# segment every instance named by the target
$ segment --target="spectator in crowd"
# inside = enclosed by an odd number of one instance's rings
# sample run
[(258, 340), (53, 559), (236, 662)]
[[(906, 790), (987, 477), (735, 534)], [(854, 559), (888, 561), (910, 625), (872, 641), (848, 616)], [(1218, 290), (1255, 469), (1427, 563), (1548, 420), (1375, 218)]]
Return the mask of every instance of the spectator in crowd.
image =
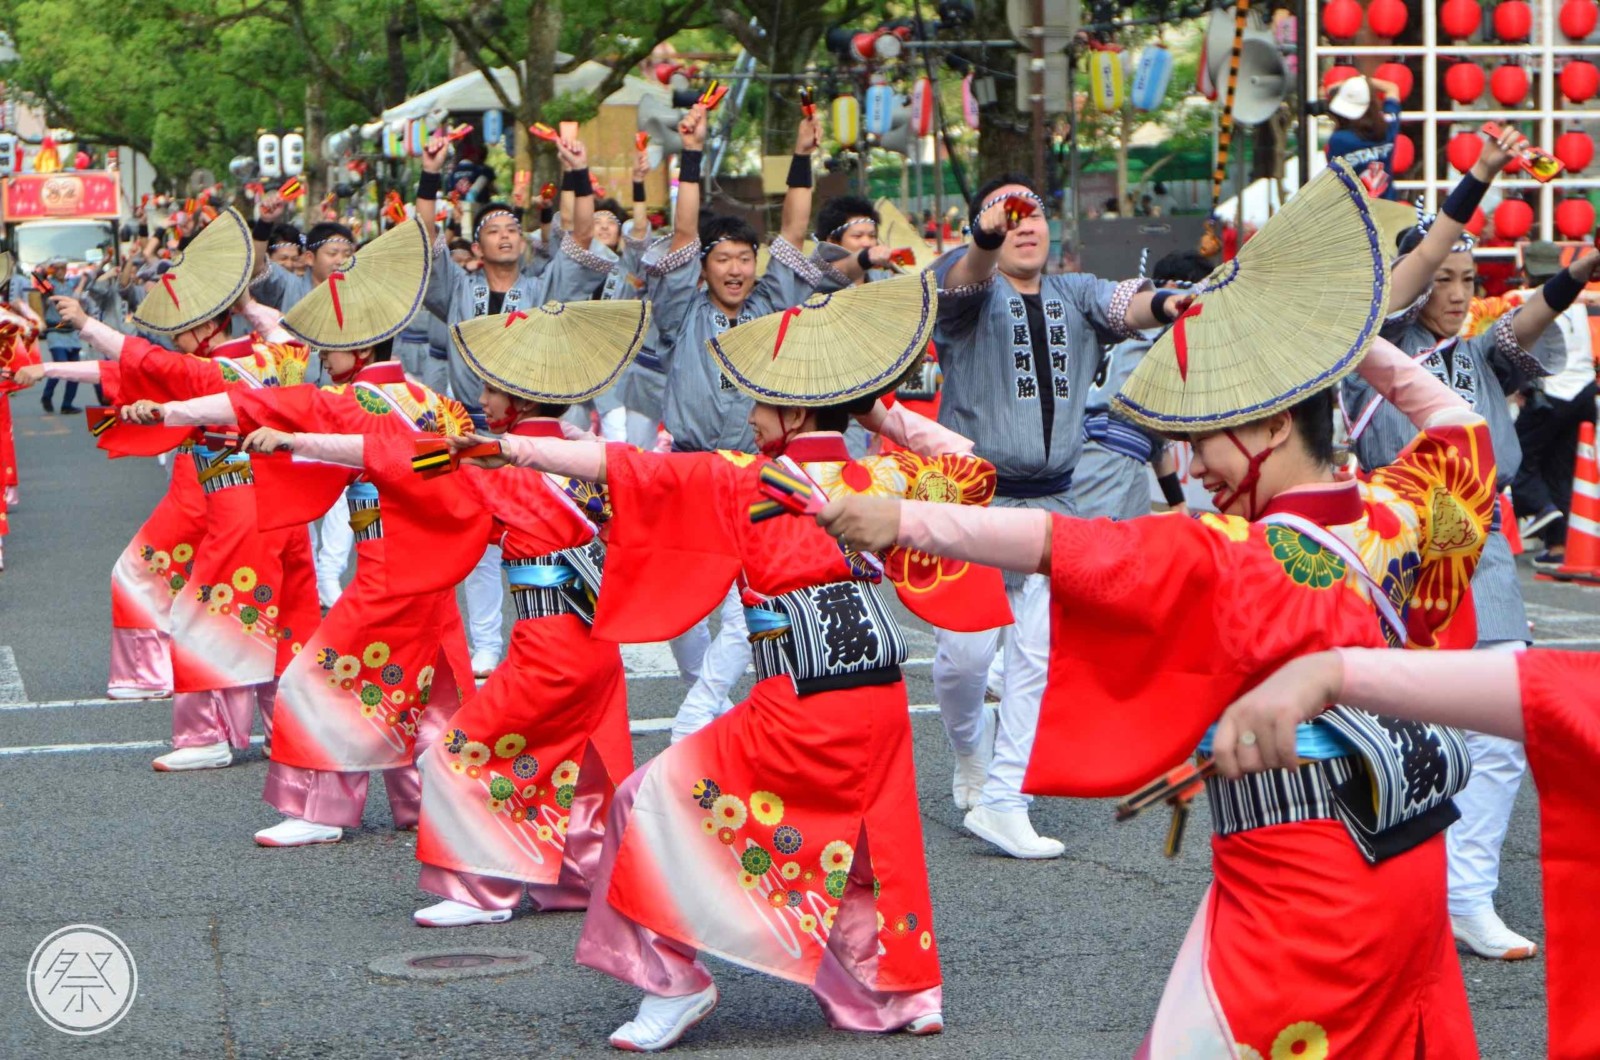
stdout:
[(1336, 127), (1327, 144), (1328, 159), (1342, 158), (1352, 166), (1372, 197), (1391, 200), (1398, 199), (1398, 190), (1394, 186), (1393, 154), (1400, 123), (1401, 103), (1398, 88), (1391, 82), (1359, 75), (1340, 82), (1332, 89), (1327, 108)]

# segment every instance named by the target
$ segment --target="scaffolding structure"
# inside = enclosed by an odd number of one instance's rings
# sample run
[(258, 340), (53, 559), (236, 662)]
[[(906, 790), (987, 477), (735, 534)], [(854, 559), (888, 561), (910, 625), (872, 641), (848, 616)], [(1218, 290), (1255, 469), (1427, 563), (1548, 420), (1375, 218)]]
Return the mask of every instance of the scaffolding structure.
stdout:
[[(1528, 43), (1515, 44), (1487, 41), (1471, 43), (1440, 43), (1438, 17), (1441, 0), (1425, 0), (1410, 9), (1421, 16), (1422, 44), (1329, 44), (1321, 42), (1321, 0), (1305, 0), (1302, 23), (1306, 59), (1300, 72), (1305, 100), (1320, 99), (1322, 74), (1332, 61), (1368, 58), (1398, 62), (1420, 59), (1410, 100), (1421, 96), (1421, 108), (1402, 110), (1402, 127), (1422, 123), (1412, 173), (1420, 168), (1421, 176), (1393, 182), (1410, 199), (1420, 190), (1428, 210), (1433, 212), (1459, 177), (1444, 157), (1444, 146), (1457, 131), (1474, 131), (1485, 121), (1513, 122), (1535, 143), (1550, 150), (1566, 124), (1600, 117), (1596, 99), (1574, 105), (1559, 95), (1558, 79), (1562, 65), (1571, 58), (1599, 62), (1600, 44), (1566, 41), (1558, 23), (1559, 0), (1529, 0), (1535, 16)], [(1443, 73), (1451, 61), (1461, 59), (1502, 63), (1516, 60), (1530, 75), (1529, 105), (1508, 109), (1458, 103), (1443, 93)], [(1525, 176), (1505, 175), (1494, 182), (1500, 192), (1520, 192), (1536, 210), (1536, 236), (1546, 240), (1558, 238), (1553, 220), (1558, 196), (1600, 188), (1600, 177), (1565, 173), (1545, 185)], [(1314, 156), (1320, 154), (1316, 116), (1302, 113), (1300, 131)], [(1493, 5), (1485, 4), (1477, 38), (1492, 36)], [(1495, 104), (1486, 87), (1483, 99)]]

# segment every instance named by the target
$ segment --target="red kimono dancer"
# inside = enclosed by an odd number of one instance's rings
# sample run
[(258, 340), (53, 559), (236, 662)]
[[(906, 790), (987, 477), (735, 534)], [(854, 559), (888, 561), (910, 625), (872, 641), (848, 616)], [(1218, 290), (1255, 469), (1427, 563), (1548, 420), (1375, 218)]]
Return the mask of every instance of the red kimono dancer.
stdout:
[(1271, 706), (1291, 705), (1297, 718), (1322, 710), (1325, 695), (1336, 688), (1338, 700), (1383, 714), (1457, 726), (1524, 742), (1539, 790), (1540, 842), (1546, 936), (1548, 1031), (1547, 1056), (1555, 1060), (1587, 1060), (1600, 1055), (1600, 1007), (1595, 1004), (1593, 957), (1600, 948), (1600, 917), (1595, 913), (1594, 888), (1600, 869), (1594, 838), (1600, 834), (1600, 809), (1593, 795), (1600, 755), (1600, 654), (1537, 649), (1515, 654), (1482, 652), (1396, 653), (1340, 650), (1327, 680), (1321, 659), (1298, 660), (1250, 692), (1244, 699)]
[[(0, 546), (9, 531), (8, 510), (17, 503), (19, 481), (10, 398), (16, 387), (7, 380), (0, 383)], [(25, 365), (39, 363), (37, 351), (33, 344), (36, 333), (31, 322), (8, 308), (0, 308), (0, 370), (14, 370)], [(4, 570), (3, 547), (0, 548), (0, 571)]]
[[(172, 591), (173, 743), (175, 748), (248, 747), (254, 712), (259, 704), (270, 733), (273, 686), (318, 618), (309, 540), (302, 528), (260, 529), (251, 460), (246, 455), (196, 444), (189, 453), (204, 504), (205, 548), (196, 553), (184, 540), (173, 544), (167, 564), (156, 554), (148, 560)], [(282, 380), (303, 377), (304, 347), (265, 342), (252, 335), (218, 346), (205, 357), (174, 353), (131, 335), (121, 341), (119, 360), (103, 376), (121, 405), (141, 400), (169, 402), (228, 392), (276, 388)], [(155, 514), (173, 519), (183, 513), (175, 507)]]
[[(807, 520), (780, 518), (750, 523), (762, 459), (739, 453), (662, 455), (609, 446), (605, 476), (617, 517), (609, 524), (606, 570), (595, 634), (625, 642), (658, 641), (679, 634), (713, 606), (736, 579), (742, 587), (760, 661), (766, 636), (807, 643), (831, 661), (869, 668), (804, 682), (758, 663), (758, 681), (747, 700), (638, 770), (617, 790), (594, 890), (578, 949), (578, 961), (665, 998), (715, 998), (709, 973), (695, 957), (697, 949), (809, 986), (831, 1024), (845, 1029), (928, 1033), (942, 1028), (940, 976), (929, 900), (905, 693), (897, 665), (878, 666), (900, 636), (872, 593), (878, 561), (842, 549)], [(869, 466), (850, 461), (840, 434), (805, 435), (791, 445), (790, 473), (867, 490), (891, 481), (900, 489), (981, 502), (993, 493), (993, 467), (972, 458), (927, 459), (903, 476), (889, 457)], [(884, 557), (907, 605), (947, 623), (999, 625), (1010, 619), (997, 572)], [(783, 612), (797, 616), (787, 632), (770, 624)]]
[[(287, 816), (322, 828), (318, 842), (337, 841), (339, 828), (359, 826), (370, 770), (383, 770), (395, 826), (404, 829), (418, 824), (421, 787), (414, 761), (417, 746), (430, 747), (472, 687), (465, 637), (452, 588), (407, 596), (399, 584), (406, 567), (427, 562), (428, 514), (380, 503), (379, 492), (353, 468), (296, 462), (277, 456), (258, 462), (257, 481), (265, 520), (292, 523), (303, 538), (305, 523), (322, 515), (349, 486), (358, 561), (355, 577), (282, 674), (274, 710), (274, 737), (264, 798)], [(381, 362), (362, 369), (351, 384), (321, 389), (309, 386), (231, 393), (233, 415), (242, 434), (264, 425), (281, 431), (412, 440), (420, 434), (458, 433), (471, 422), (461, 406), (406, 378), (399, 363)], [(264, 845), (281, 845), (269, 829), (256, 837)]]
[[(617, 643), (592, 637), (589, 622), (540, 576), (573, 569), (561, 550), (585, 550), (610, 514), (603, 486), (515, 467), (490, 474), (472, 466), (430, 482), (412, 472), (407, 451), (384, 468), (369, 449), (366, 463), (385, 498), (398, 493), (407, 509), (431, 512), (452, 534), (430, 553), (434, 560), (407, 573), (408, 582), (432, 579), (452, 588), (481, 559), (483, 539), (500, 546), (517, 614), (507, 656), (473, 698), (455, 714), (448, 731), (418, 754), (424, 795), (417, 847), (421, 888), (448, 900), (509, 917), (526, 890), (539, 910), (586, 908), (613, 792), (634, 769), (623, 665)], [(559, 420), (528, 418), (509, 432), (516, 436), (562, 438)], [(445, 926), (457, 921), (446, 903), (415, 915), (424, 926)], [(452, 509), (471, 510), (472, 518), (451, 520)]]

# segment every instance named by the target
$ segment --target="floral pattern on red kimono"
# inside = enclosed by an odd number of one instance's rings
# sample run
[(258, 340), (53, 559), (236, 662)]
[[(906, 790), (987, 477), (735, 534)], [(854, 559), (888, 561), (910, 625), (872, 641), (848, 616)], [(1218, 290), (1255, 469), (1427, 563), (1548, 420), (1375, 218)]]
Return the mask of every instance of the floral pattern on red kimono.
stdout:
[[(356, 575), (283, 673), (275, 709), (272, 758), (290, 766), (342, 772), (393, 768), (412, 764), (420, 714), (433, 701), (442, 700), (450, 711), (473, 692), (464, 633), (452, 588), (409, 594), (390, 582), (390, 571), (425, 565), (431, 543), (445, 533), (437, 526), (415, 534), (410, 529), (428, 523), (427, 514), (402, 503), (387, 503), (379, 496), (383, 537), (356, 542)], [(362, 375), (375, 381), (324, 389), (307, 386), (229, 392), (242, 434), (261, 426), (292, 432), (366, 435), (369, 443), (387, 442), (405, 452), (419, 433), (435, 433), (447, 424), (456, 433), (468, 418), (459, 405), (403, 378), (399, 364), (380, 364)], [(321, 516), (360, 473), (357, 469), (294, 460), (282, 455), (254, 461), (263, 524), (288, 524), (304, 539), (304, 522)]]
[[(173, 603), (173, 670), (175, 691), (184, 692), (243, 686), (271, 681), (293, 658), (296, 643), (316, 626), (318, 609), (309, 541), (303, 531), (260, 529), (255, 489), (247, 483), (203, 493), (205, 545), (197, 554), (188, 540), (173, 543), (166, 568), (153, 553), (149, 562), (171, 591), (181, 577)], [(249, 337), (221, 345), (207, 358), (169, 352), (135, 336), (124, 339), (114, 385), (120, 402), (181, 400), (238, 389), (275, 388), (281, 380), (302, 377), (308, 354), (302, 346), (261, 342)], [(211, 474), (196, 467), (197, 479)], [(190, 559), (178, 560), (176, 553), (192, 554)]]
[[(607, 901), (624, 916), (665, 936), (785, 979), (813, 981), (841, 902), (874, 902), (880, 930), (877, 957), (853, 972), (876, 990), (922, 990), (940, 981), (923, 849), (905, 690), (901, 682), (798, 695), (792, 679), (781, 675), (758, 683), (744, 703), (649, 763), (619, 847)], [(607, 566), (596, 618), (595, 635), (627, 642), (657, 641), (682, 632), (715, 607), (737, 576), (750, 600), (858, 577), (836, 542), (808, 519), (776, 518), (752, 525), (746, 513), (758, 494), (759, 459), (740, 454), (646, 455), (615, 444), (607, 449), (608, 484), (617, 516), (609, 526)]]

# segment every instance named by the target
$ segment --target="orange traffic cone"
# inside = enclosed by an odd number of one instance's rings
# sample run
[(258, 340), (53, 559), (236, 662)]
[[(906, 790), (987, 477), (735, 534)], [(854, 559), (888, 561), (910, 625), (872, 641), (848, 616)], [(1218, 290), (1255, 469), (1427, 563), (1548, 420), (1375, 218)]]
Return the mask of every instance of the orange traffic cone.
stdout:
[(1506, 537), (1513, 557), (1522, 555), (1525, 551), (1512, 501), (1511, 492), (1508, 487), (1499, 497), (1499, 513), (1502, 531)]
[(1595, 425), (1591, 420), (1580, 424), (1580, 430), (1572, 492), (1572, 507), (1568, 517), (1565, 562), (1554, 574), (1559, 580), (1600, 584), (1600, 468), (1596, 468)]

